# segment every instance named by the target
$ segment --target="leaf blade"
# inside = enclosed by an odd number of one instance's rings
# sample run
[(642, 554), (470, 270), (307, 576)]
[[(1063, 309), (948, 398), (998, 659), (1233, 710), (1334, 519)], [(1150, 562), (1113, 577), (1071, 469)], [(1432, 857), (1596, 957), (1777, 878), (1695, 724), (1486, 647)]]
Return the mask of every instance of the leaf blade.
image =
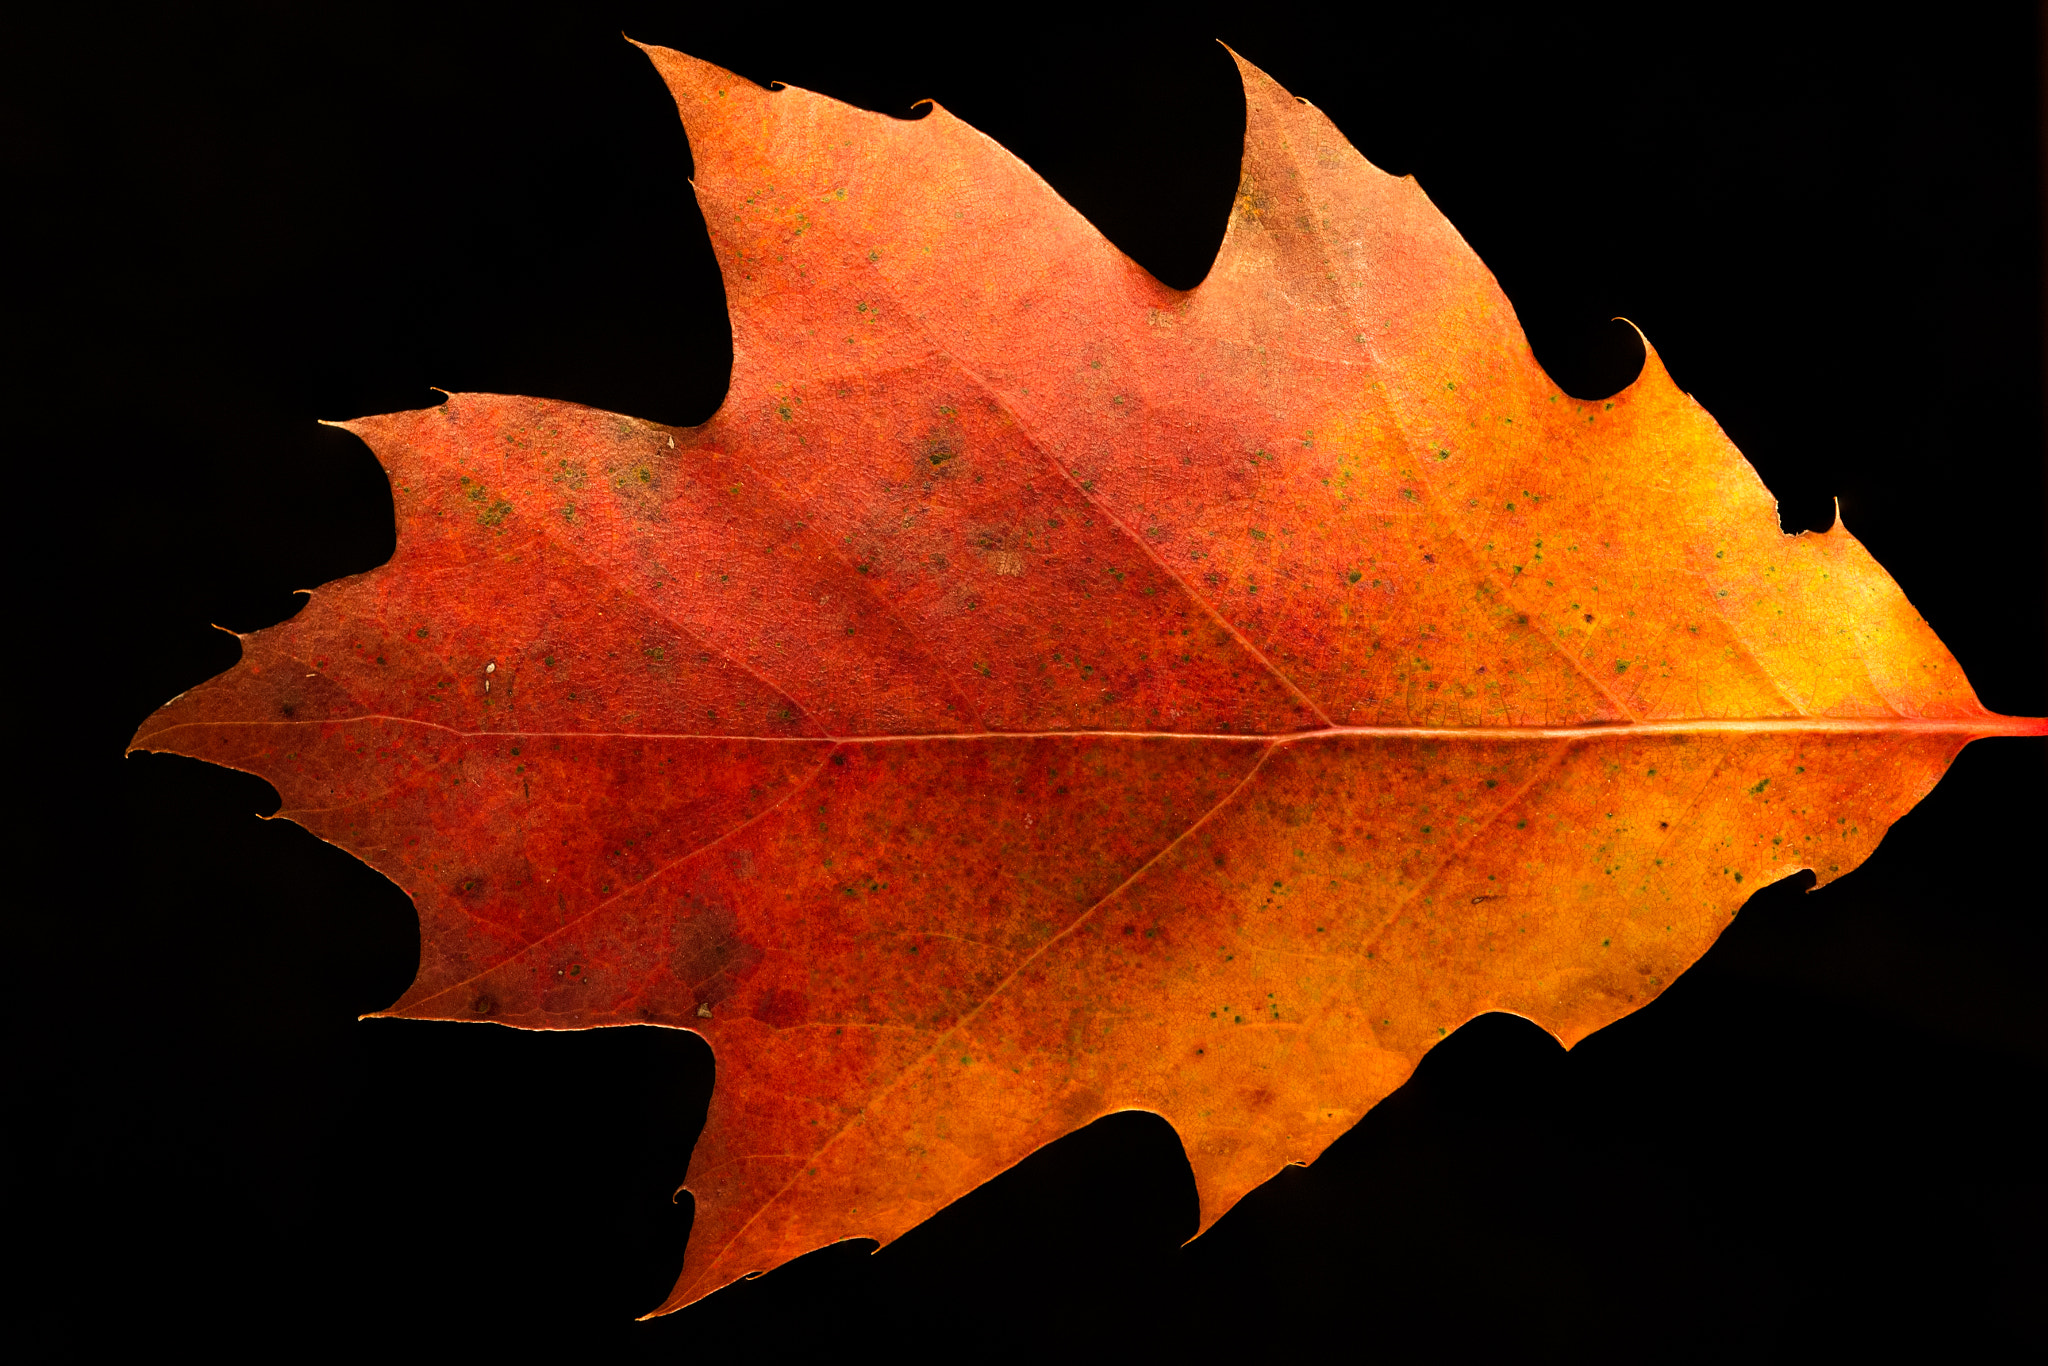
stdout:
[[(395, 715), (444, 735), (489, 735), (500, 763), (563, 722), (599, 748), (561, 783), (586, 809), (650, 781), (619, 775), (650, 749), (708, 744), (717, 733), (730, 748), (707, 760), (703, 749), (675, 749), (680, 766), (717, 772), (746, 786), (718, 815), (655, 802), (640, 829), (593, 828), (593, 844), (576, 854), (586, 909), (524, 915), (546, 898), (532, 891), (507, 930), (480, 950), (462, 948), (477, 890), (509, 881), (460, 867), (466, 844), (506, 846), (504, 821), (456, 813), (473, 754), (424, 756), (417, 742), (384, 744), (383, 766), (411, 775), (377, 787), (378, 765), (329, 764), (358, 789), (347, 804), (291, 808), (310, 828), (401, 792), (444, 803), (391, 816), (391, 831), (426, 828), (446, 837), (442, 863), (394, 861), (439, 946), (455, 944), (438, 987), (425, 972), (400, 1012), (463, 1019), (470, 1014), (553, 1028), (642, 1018), (725, 1034), (725, 1008), (759, 1038), (726, 1041), (721, 1059), (768, 1058), (721, 1093), (755, 1098), (751, 1123), (777, 1141), (712, 1138), (710, 1174), (747, 1168), (760, 1188), (708, 1200), (674, 1306), (752, 1269), (853, 1230), (889, 1237), (1103, 1105), (1153, 1099), (1188, 1139), (1207, 1225), (1302, 1136), (1211, 1125), (1114, 1069), (1040, 1100), (1041, 1125), (977, 1133), (966, 1158), (920, 1169), (931, 1114), (986, 1119), (992, 1097), (976, 1092), (895, 1117), (895, 1142), (843, 1156), (843, 1190), (783, 1199), (799, 1187), (802, 1148), (759, 1098), (788, 1092), (814, 1048), (779, 1054), (782, 1034), (811, 1029), (809, 994), (767, 984), (711, 1000), (703, 988), (774, 967), (768, 941), (787, 920), (674, 881), (682, 869), (727, 889), (733, 867), (701, 868), (776, 829), (809, 852), (790, 856), (818, 874), (828, 849), (871, 848), (876, 829), (829, 837), (790, 828), (796, 799), (860, 749), (847, 738), (957, 734), (935, 776), (897, 787), (957, 806), (974, 780), (958, 766), (1014, 761), (1020, 745), (1129, 744), (1155, 756), (1103, 790), (1148, 789), (1153, 814), (1181, 827), (1133, 837), (1103, 869), (1166, 879), (1161, 860), (1236, 796), (1215, 797), (1185, 770), (1218, 755), (1310, 751), (1293, 739), (1326, 715), (1373, 728), (1465, 728), (1447, 737), (1319, 733), (1313, 744), (1512, 745), (1561, 764), (1574, 752), (1674, 741), (1674, 731), (1614, 725), (1614, 735), (1548, 732), (1665, 717), (1700, 751), (1881, 736), (1862, 756), (1834, 754), (1832, 796), (1867, 814), (1830, 874), (1862, 855), (1969, 737), (2008, 728), (1981, 710), (1953, 663), (1892, 583), (1841, 529), (1787, 542), (1768, 515), (1761, 483), (1652, 355), (1643, 379), (1592, 414), (1564, 415), (1485, 270), (1413, 188), (1328, 151), (1363, 204), (1436, 254), (1403, 240), (1376, 262), (1416, 298), (1398, 312), (1427, 326), (1411, 353), (1373, 357), (1373, 381), (1344, 356), (1333, 320), (1359, 320), (1338, 304), (1305, 308), (1284, 286), (1330, 263), (1258, 157), (1302, 134), (1336, 136), (1246, 67), (1261, 113), (1248, 137), (1244, 231), (1230, 238), (1211, 281), (1173, 298), (1101, 242), (1022, 168), (962, 125), (937, 118), (896, 128), (812, 96), (749, 94), (756, 169), (825, 164), (790, 156), (785, 125), (812, 140), (851, 125), (925, 154), (873, 159), (929, 179), (931, 148), (953, 159), (971, 208), (1019, 217), (1029, 230), (1008, 233), (1058, 265), (1017, 277), (1067, 298), (1100, 294), (1112, 319), (1084, 339), (1025, 328), (1026, 366), (999, 350), (1020, 330), (971, 316), (988, 299), (954, 286), (1013, 262), (984, 249), (1008, 240), (999, 221), (940, 231), (940, 196), (894, 196), (926, 216), (910, 224), (955, 254), (890, 279), (889, 316), (905, 323), (849, 343), (873, 383), (859, 395), (830, 388), (841, 372), (813, 339), (915, 234), (863, 262), (818, 263), (829, 219), (782, 200), (727, 270), (735, 289), (736, 380), (727, 410), (697, 432), (679, 433), (569, 406), (458, 395), (432, 412), (356, 424), (383, 457), (401, 497), (401, 564), (327, 591), (222, 683), (175, 703), (137, 741), (212, 755), (317, 788), (321, 775), (291, 774), (298, 751), (240, 750), (225, 742), (224, 721), (268, 708), (269, 725), (331, 730)], [(928, 1072), (961, 1022), (982, 1019), (1007, 986), (1124, 893), (1069, 891), (1009, 969), (940, 916), (914, 934), (976, 947), (930, 980), (894, 972), (887, 981), (932, 986), (903, 1023), (872, 1010), (855, 1028), (910, 1031), (923, 1052), (882, 1050), (865, 1081), (834, 1092), (870, 1132), (895, 1097), (959, 1080)], [(1422, 1032), (1367, 1057), (1344, 1052), (1334, 1071), (1370, 1104), (1411, 1069), (1434, 1026), (1439, 1037), (1489, 996), (1444, 996), (1441, 982), (1416, 979), (1405, 997)], [(1606, 1021), (1580, 997), (1636, 1003), (1621, 986), (1541, 985), (1522, 1004), (1563, 1037)], [(1090, 1002), (1141, 1000), (1100, 952), (1038, 975), (1043, 988)], [(986, 886), (1011, 865), (1036, 869), (1076, 856), (1071, 841), (1022, 857), (999, 838), (975, 846), (1002, 868), (955, 870), (949, 888)], [(1701, 510), (1672, 546), (1643, 531), (1643, 509), (1659, 501), (1649, 470), (1685, 476), (1672, 504)], [(953, 517), (944, 537), (914, 532), (943, 480), (1008, 478), (989, 498), (961, 497), (943, 509)], [(1529, 567), (1560, 534), (1592, 566), (1538, 594)], [(781, 883), (814, 900), (887, 889), (782, 869)], [(587, 1010), (591, 982), (666, 973), (659, 987)], [(1611, 876), (1574, 844), (1532, 861), (1572, 877)], [(586, 651), (588, 672), (552, 683), (551, 631)], [(1686, 921), (1695, 956), (1744, 870)], [(455, 635), (400, 669), (398, 697), (377, 670), (411, 641)], [(1265, 850), (1290, 826), (1248, 772), (1230, 793), (1266, 803)], [(1055, 377), (1049, 397), (1003, 393), (1002, 367)], [(1304, 517), (1316, 489), (1349, 475), (1371, 487)], [(963, 594), (916, 576), (962, 562), (984, 571)], [(1332, 610), (1338, 581), (1380, 589), (1371, 611)], [(1166, 542), (1199, 550), (1200, 576), (1144, 544), (1156, 526)], [(516, 849), (515, 887), (554, 886), (530, 848)], [(1242, 889), (1210, 887), (1196, 899), (1211, 916), (1241, 912)], [(326, 826), (345, 847), (374, 851), (392, 837), (344, 824)], [(1071, 523), (1093, 534), (1055, 556), (1029, 543)], [(702, 836), (686, 850), (645, 849), (674, 826)], [(1527, 558), (1490, 560), (1503, 536), (1527, 534)], [(908, 802), (900, 828), (938, 828), (940, 816)], [(1211, 996), (1255, 990), (1236, 977), (1203, 979)], [(675, 894), (635, 922), (625, 913), (659, 889)], [(894, 474), (858, 483), (864, 461), (895, 461)], [(1552, 501), (1557, 530), (1531, 525), (1529, 508)], [(1016, 519), (1048, 484), (1030, 535)], [(476, 602), (493, 573), (519, 587)], [(1870, 774), (1899, 779), (1897, 792), (1873, 795)], [(1177, 676), (1159, 657), (1186, 641)], [(885, 1171), (893, 1194), (857, 1184)], [(997, 595), (1031, 582), (1004, 614)], [(1490, 413), (1488, 440), (1461, 440)], [(1410, 960), (1430, 963), (1434, 945), (1409, 946)], [(1005, 424), (1032, 429), (1006, 449)], [(1467, 907), (1492, 906), (1495, 894), (1474, 892)]]

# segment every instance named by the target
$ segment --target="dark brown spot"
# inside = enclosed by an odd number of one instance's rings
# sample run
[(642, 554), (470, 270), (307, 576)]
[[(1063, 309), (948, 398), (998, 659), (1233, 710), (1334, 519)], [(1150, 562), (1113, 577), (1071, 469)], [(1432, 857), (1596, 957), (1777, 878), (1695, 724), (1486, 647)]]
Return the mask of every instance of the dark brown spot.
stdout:
[(784, 988), (768, 988), (760, 997), (749, 1012), (753, 1018), (773, 1028), (782, 1029), (791, 1028), (809, 1022), (808, 1001), (804, 994)]
[(744, 980), (764, 957), (760, 947), (742, 936), (738, 918), (730, 907), (690, 896), (680, 905), (670, 957), (671, 971), (679, 982), (692, 987), (697, 1000), (713, 1005), (729, 996), (739, 981)]

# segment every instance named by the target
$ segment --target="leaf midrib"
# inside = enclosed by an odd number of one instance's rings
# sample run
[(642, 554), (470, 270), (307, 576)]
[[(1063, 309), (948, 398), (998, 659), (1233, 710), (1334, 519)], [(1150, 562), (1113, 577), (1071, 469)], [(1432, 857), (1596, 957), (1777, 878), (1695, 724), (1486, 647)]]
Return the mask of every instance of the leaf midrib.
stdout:
[(647, 732), (566, 730), (468, 730), (421, 718), (369, 713), (348, 717), (299, 720), (204, 720), (181, 722), (137, 737), (130, 749), (154, 749), (150, 742), (178, 730), (235, 727), (305, 727), (381, 722), (423, 726), (467, 739), (563, 739), (670, 740), (807, 745), (871, 745), (921, 742), (1084, 738), (1217, 741), (1272, 744), (1350, 737), (1496, 741), (1594, 738), (1646, 734), (1745, 733), (1908, 733), (2027, 736), (2048, 734), (2048, 718), (2016, 718), (1988, 712), (1975, 716), (1932, 718), (1898, 717), (1845, 718), (1825, 717), (1697, 718), (1555, 726), (1331, 726), (1288, 732), (1216, 732), (1079, 729), (936, 732), (877, 734), (754, 735), (741, 733)]

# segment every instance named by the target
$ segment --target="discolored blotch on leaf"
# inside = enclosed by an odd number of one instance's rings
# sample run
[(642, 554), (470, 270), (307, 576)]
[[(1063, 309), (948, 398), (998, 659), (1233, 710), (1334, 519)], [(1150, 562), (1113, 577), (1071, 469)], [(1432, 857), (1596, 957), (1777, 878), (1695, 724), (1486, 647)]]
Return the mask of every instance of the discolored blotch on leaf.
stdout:
[(762, 948), (743, 937), (739, 919), (727, 905), (692, 904), (687, 900), (678, 908), (670, 969), (675, 979), (690, 986), (699, 1001), (711, 1006), (724, 999), (763, 957)]

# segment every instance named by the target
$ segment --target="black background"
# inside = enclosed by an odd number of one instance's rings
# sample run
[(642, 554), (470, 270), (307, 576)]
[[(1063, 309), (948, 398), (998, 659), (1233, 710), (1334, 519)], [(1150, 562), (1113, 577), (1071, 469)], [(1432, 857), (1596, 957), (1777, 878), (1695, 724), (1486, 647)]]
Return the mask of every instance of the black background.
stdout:
[(237, 658), (232, 637), (291, 615), (294, 590), (382, 563), (394, 545), (387, 484), (363, 445), (313, 421), (426, 405), (430, 386), (556, 396), (668, 422), (702, 422), (721, 402), (731, 354), (718, 277), (687, 181), (688, 149), (665, 90), (618, 31), (903, 117), (929, 96), (1020, 154), (1130, 254), (1173, 285), (1197, 284), (1223, 231), (1243, 110), (1219, 36), (1326, 112), (1377, 165), (1414, 175), (1497, 273), (1550, 373), (1574, 396), (1602, 397), (1637, 371), (1630, 317), (1760, 469), (1794, 531), (1843, 515), (1954, 650), (1991, 707), (2045, 712), (2040, 36), (2030, 8), (1989, 8), (1938, 24), (1863, 15), (1508, 11), (1067, 6), (844, 10), (828, 21), (777, 6), (616, 5), (526, 13), (354, 5), (89, 12), (5, 41), (13, 589), (11, 771), (29, 796), (11, 831), (10, 1244), (37, 1269), (15, 1337), (53, 1355), (145, 1340), (276, 1356), (452, 1349), (479, 1363), (568, 1344), (588, 1356), (734, 1361), (814, 1353), (1262, 1358), (1331, 1347), (1378, 1360), (1806, 1360), (1897, 1349), (1974, 1358), (2048, 1341), (2042, 1322), (2048, 934), (2038, 881), (2048, 796), (2039, 741), (1976, 744), (1858, 873), (1811, 897), (1804, 877), (1760, 892), (1708, 956), (1651, 1007), (1565, 1053), (1525, 1021), (1489, 1016), (1460, 1031), (1314, 1167), (1284, 1171), (1193, 1245), (1194, 1191), (1172, 1130), (1152, 1115), (1117, 1115), (1039, 1154), (877, 1255), (843, 1244), (653, 1324), (633, 1323), (672, 1283), (691, 1217), (679, 1184), (713, 1076), (695, 1036), (644, 1028), (561, 1035), (370, 1020), (411, 979), (418, 936), (409, 900), (371, 871), (284, 821), (265, 783), (177, 758), (120, 755), (144, 715)]

